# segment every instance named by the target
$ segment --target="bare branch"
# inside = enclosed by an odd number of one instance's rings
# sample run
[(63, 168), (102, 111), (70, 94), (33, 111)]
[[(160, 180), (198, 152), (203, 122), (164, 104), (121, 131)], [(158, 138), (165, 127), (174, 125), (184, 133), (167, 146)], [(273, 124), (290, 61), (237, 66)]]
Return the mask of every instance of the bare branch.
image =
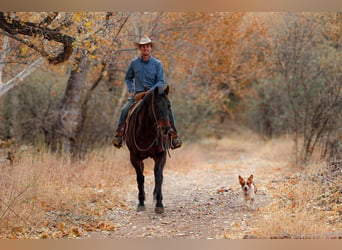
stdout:
[(18, 84), (23, 81), (23, 79), (27, 77), (29, 75), (35, 70), (36, 70), (38, 66), (42, 64), (44, 62), (43, 58), (40, 58), (38, 59), (25, 68), (19, 73), (17, 75), (7, 82), (0, 85), (0, 97), (10, 90), (11, 89)]
[[(37, 36), (41, 36), (45, 39), (63, 44), (63, 51), (56, 56), (51, 56), (46, 52), (38, 49), (31, 44), (25, 43), (25, 44), (39, 52), (42, 56), (47, 57), (49, 63), (54, 64), (58, 64), (63, 62), (69, 59), (69, 58), (73, 52), (73, 47), (72, 45), (75, 40), (73, 37), (57, 32), (56, 30), (50, 29), (46, 27), (42, 27), (38, 24), (27, 22), (23, 22), (10, 18), (12, 17), (5, 16), (3, 12), (0, 12), (0, 28), (9, 34), (14, 38), (18, 40), (19, 39), (16, 35), (20, 34), (29, 36), (33, 37)], [(51, 20), (45, 20), (44, 23), (47, 24)], [(54, 17), (52, 15), (51, 19)]]
[(5, 59), (10, 48), (9, 48), (8, 44), (9, 38), (6, 36), (5, 35), (3, 44), (2, 48), (2, 52), (0, 58), (0, 84), (2, 84), (2, 76), (3, 68), (5, 64)]

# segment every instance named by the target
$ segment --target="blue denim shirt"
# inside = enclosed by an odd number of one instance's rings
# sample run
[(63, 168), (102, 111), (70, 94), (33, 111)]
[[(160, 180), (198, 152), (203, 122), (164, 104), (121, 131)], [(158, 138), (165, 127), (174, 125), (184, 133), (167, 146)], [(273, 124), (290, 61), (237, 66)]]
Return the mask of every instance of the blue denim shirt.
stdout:
[(129, 93), (139, 92), (146, 91), (146, 89), (153, 89), (156, 87), (162, 88), (164, 84), (164, 74), (163, 67), (161, 62), (155, 58), (151, 56), (148, 61), (144, 61), (139, 57), (132, 60), (128, 69), (126, 73), (126, 77), (125, 78)]

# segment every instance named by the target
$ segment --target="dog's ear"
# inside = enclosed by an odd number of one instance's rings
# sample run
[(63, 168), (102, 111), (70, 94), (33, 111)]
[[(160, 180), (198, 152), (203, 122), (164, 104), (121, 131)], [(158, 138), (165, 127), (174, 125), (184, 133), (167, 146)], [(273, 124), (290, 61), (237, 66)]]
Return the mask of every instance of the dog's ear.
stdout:
[(241, 183), (243, 180), (243, 179), (239, 174), (238, 178)]
[(250, 181), (254, 180), (253, 179), (253, 174), (251, 174), (249, 178)]

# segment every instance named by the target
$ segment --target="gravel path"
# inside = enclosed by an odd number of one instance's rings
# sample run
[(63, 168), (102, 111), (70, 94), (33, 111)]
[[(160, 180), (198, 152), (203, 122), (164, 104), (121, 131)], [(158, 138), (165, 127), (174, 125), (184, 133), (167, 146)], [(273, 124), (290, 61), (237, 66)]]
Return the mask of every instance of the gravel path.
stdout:
[[(164, 174), (163, 194), (165, 210), (164, 214), (159, 215), (154, 213), (154, 203), (152, 197), (154, 182), (152, 171), (146, 171), (145, 175), (146, 211), (136, 213), (137, 199), (137, 190), (133, 175), (132, 184), (127, 186), (127, 192), (124, 196), (122, 206), (114, 208), (108, 216), (108, 220), (113, 221), (116, 230), (109, 232), (91, 232), (87, 237), (95, 239), (111, 238), (116, 239), (137, 239), (141, 238), (152, 239), (212, 239), (229, 238), (236, 239), (243, 238), (249, 231), (253, 230), (254, 219), (253, 215), (257, 211), (247, 207), (242, 201), (241, 193), (237, 178), (238, 174), (250, 173), (256, 169), (255, 162), (251, 169), (251, 165), (254, 160), (246, 161), (246, 157), (242, 155), (228, 161), (213, 155), (203, 162), (187, 173), (182, 173), (166, 168)], [(269, 201), (269, 197), (260, 187), (258, 191), (256, 209)]]

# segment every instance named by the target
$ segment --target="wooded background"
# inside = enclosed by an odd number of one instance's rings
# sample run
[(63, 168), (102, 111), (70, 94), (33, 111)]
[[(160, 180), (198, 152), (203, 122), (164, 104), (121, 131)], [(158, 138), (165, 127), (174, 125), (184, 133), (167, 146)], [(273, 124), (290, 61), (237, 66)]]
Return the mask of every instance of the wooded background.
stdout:
[(0, 42), (2, 46), (0, 57), (0, 136), (2, 146), (10, 141), (16, 144), (47, 145), (54, 151), (68, 152), (75, 158), (81, 158), (93, 149), (110, 145), (122, 106), (126, 100), (127, 94), (124, 78), (129, 62), (139, 54), (133, 43), (146, 34), (155, 42), (153, 55), (163, 62), (166, 82), (171, 88), (170, 96), (179, 133), (185, 142), (209, 136), (219, 137), (222, 128), (230, 129), (226, 124), (234, 124), (253, 130), (265, 139), (286, 135), (293, 136), (296, 163), (308, 163), (315, 151), (328, 161), (340, 161), (342, 154), (341, 144), (342, 138), (342, 89), (342, 12), (300, 13), (204, 12), (116, 12), (99, 13), (91, 12), (32, 12), (18, 13), (0, 12)]

